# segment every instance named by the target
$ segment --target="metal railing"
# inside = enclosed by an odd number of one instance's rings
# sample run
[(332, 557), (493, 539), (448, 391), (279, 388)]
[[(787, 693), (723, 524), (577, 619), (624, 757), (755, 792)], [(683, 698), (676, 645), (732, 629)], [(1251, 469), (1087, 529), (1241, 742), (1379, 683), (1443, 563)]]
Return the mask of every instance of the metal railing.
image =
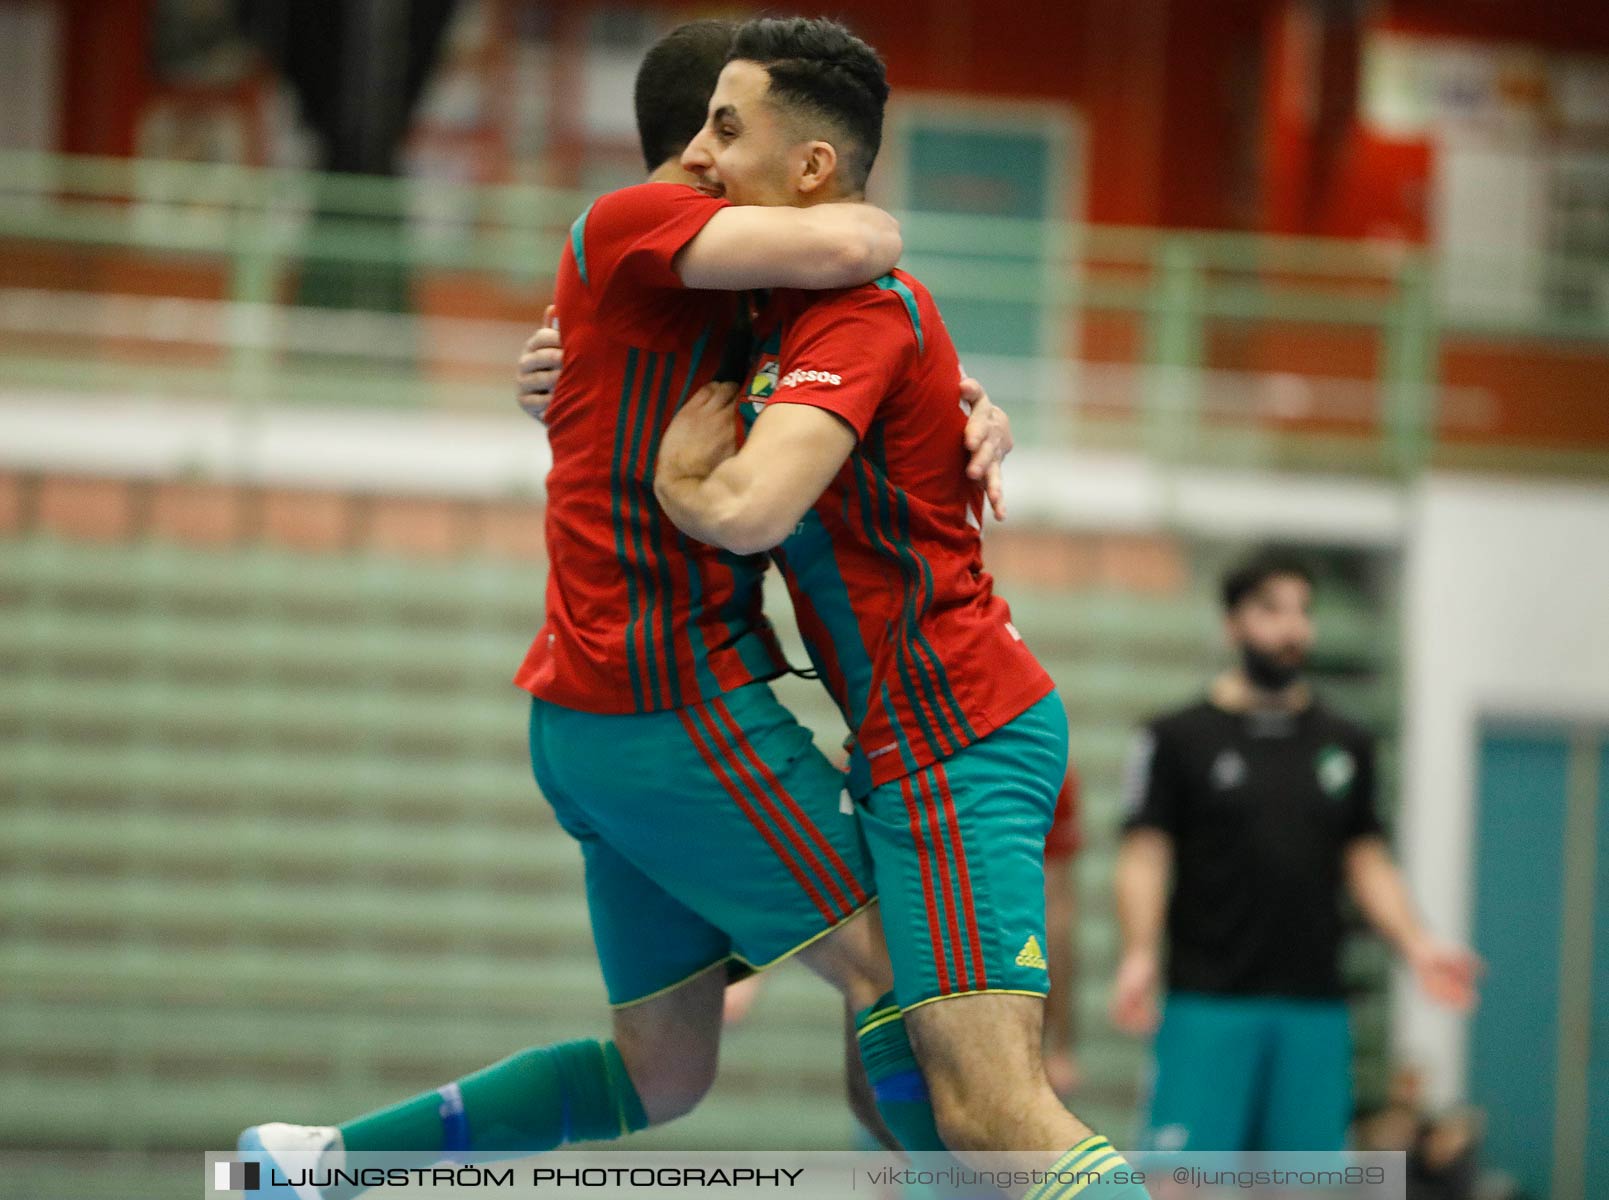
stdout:
[[(0, 387), (216, 397), (246, 406), (276, 403), (420, 405), (471, 409), (507, 405), (511, 360), (546, 298), (569, 223), (590, 197), (527, 185), (484, 186), (191, 163), (73, 157), (0, 150), (0, 240), (13, 262), (0, 270)], [(1407, 477), (1444, 449), (1445, 434), (1480, 430), (1490, 410), (1479, 388), (1446, 388), (1437, 376), (1447, 336), (1569, 341), (1609, 357), (1609, 317), (1555, 313), (1525, 323), (1459, 316), (1439, 303), (1438, 262), (1422, 250), (1395, 243), (1176, 232), (914, 213), (904, 219), (908, 264), (946, 309), (969, 368), (1016, 411), (1027, 444), (1120, 446), (1172, 462), (1309, 466)], [(1001, 351), (979, 332), (1005, 319), (1033, 326), (1025, 344)], [(134, 264), (169, 264), (184, 280), (141, 280)], [(1269, 355), (1246, 342), (1282, 338), (1286, 352)]]

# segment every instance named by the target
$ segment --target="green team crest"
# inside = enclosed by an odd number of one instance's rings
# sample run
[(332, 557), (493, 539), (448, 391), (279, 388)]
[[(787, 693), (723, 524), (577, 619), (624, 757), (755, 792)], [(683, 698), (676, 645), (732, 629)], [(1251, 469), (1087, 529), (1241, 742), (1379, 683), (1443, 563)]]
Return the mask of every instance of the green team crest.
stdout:
[(775, 390), (778, 374), (778, 361), (773, 358), (766, 358), (753, 377), (748, 393), (748, 400), (762, 400), (771, 396)]
[(1347, 794), (1356, 775), (1356, 763), (1353, 755), (1341, 746), (1330, 744), (1320, 750), (1315, 761), (1316, 775), (1321, 788), (1329, 798), (1339, 800)]

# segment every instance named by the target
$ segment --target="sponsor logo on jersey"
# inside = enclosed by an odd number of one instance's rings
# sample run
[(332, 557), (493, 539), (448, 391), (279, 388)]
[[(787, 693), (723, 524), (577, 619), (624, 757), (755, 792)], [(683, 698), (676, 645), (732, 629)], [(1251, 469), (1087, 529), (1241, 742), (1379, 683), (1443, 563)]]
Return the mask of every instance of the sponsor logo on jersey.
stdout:
[(1315, 770), (1320, 787), (1329, 798), (1338, 800), (1346, 795), (1356, 775), (1356, 762), (1352, 754), (1339, 745), (1331, 744), (1320, 749), (1315, 761)]
[(1047, 965), (1041, 948), (1036, 936), (1030, 935), (1023, 947), (1014, 960), (1018, 966), (1048, 970)]
[(811, 369), (796, 369), (781, 378), (777, 386), (785, 388), (790, 388), (809, 383), (821, 383), (840, 386), (843, 380), (839, 374)]
[(752, 380), (748, 391), (747, 398), (755, 409), (763, 408), (765, 399), (773, 394), (777, 381), (778, 363), (776, 359), (764, 359)]

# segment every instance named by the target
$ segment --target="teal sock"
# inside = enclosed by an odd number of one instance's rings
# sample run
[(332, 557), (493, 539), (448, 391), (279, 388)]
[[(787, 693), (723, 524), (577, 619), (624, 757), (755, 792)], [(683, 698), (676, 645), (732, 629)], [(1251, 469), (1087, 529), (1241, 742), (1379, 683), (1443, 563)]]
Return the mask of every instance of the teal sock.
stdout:
[(890, 992), (856, 1016), (857, 1042), (879, 1113), (903, 1149), (913, 1152), (946, 1150), (936, 1126), (931, 1100), (908, 1037), (902, 1015)]
[(1127, 1161), (1101, 1135), (1091, 1135), (1058, 1160), (1052, 1170), (1054, 1174), (1044, 1182), (1026, 1192), (1022, 1200), (1059, 1200), (1076, 1195), (1077, 1200), (1149, 1200), (1149, 1194), (1143, 1185), (1130, 1178), (1113, 1178), (1131, 1175)]
[(391, 1151), (506, 1153), (515, 1156), (549, 1150), (567, 1142), (612, 1139), (646, 1127), (649, 1122), (614, 1042), (582, 1040), (529, 1049), (445, 1086), (339, 1126), (348, 1153)]

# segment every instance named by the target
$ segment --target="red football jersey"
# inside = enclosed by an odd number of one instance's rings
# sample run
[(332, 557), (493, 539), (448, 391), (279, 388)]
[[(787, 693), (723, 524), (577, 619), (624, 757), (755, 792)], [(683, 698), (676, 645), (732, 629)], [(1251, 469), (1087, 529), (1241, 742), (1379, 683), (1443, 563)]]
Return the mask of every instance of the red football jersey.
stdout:
[(857, 737), (850, 774), (879, 785), (943, 760), (1021, 714), (1051, 691), (1053, 683), (1023, 642), (981, 561), (982, 492), (966, 476), (963, 438), (967, 412), (958, 393), (962, 372), (953, 344), (930, 296), (918, 281), (898, 270), (872, 284), (833, 292), (777, 292), (755, 319), (761, 353), (748, 383), (744, 416), (751, 421), (765, 404), (807, 404), (833, 413), (854, 429), (859, 444), (832, 484), (775, 554), (787, 578), (806, 648)]
[(653, 492), (659, 437), (684, 399), (713, 377), (737, 312), (732, 294), (685, 289), (673, 266), (674, 257), (726, 203), (679, 184), (646, 183), (604, 195), (576, 220), (561, 258), (555, 290), (566, 359), (546, 417), (553, 464), (547, 478), (546, 537), (549, 565), (545, 621), (516, 677), (516, 684), (542, 699), (591, 713), (638, 713), (681, 707), (787, 669), (773, 632), (760, 610), (764, 556), (736, 556), (688, 539), (664, 517)]

